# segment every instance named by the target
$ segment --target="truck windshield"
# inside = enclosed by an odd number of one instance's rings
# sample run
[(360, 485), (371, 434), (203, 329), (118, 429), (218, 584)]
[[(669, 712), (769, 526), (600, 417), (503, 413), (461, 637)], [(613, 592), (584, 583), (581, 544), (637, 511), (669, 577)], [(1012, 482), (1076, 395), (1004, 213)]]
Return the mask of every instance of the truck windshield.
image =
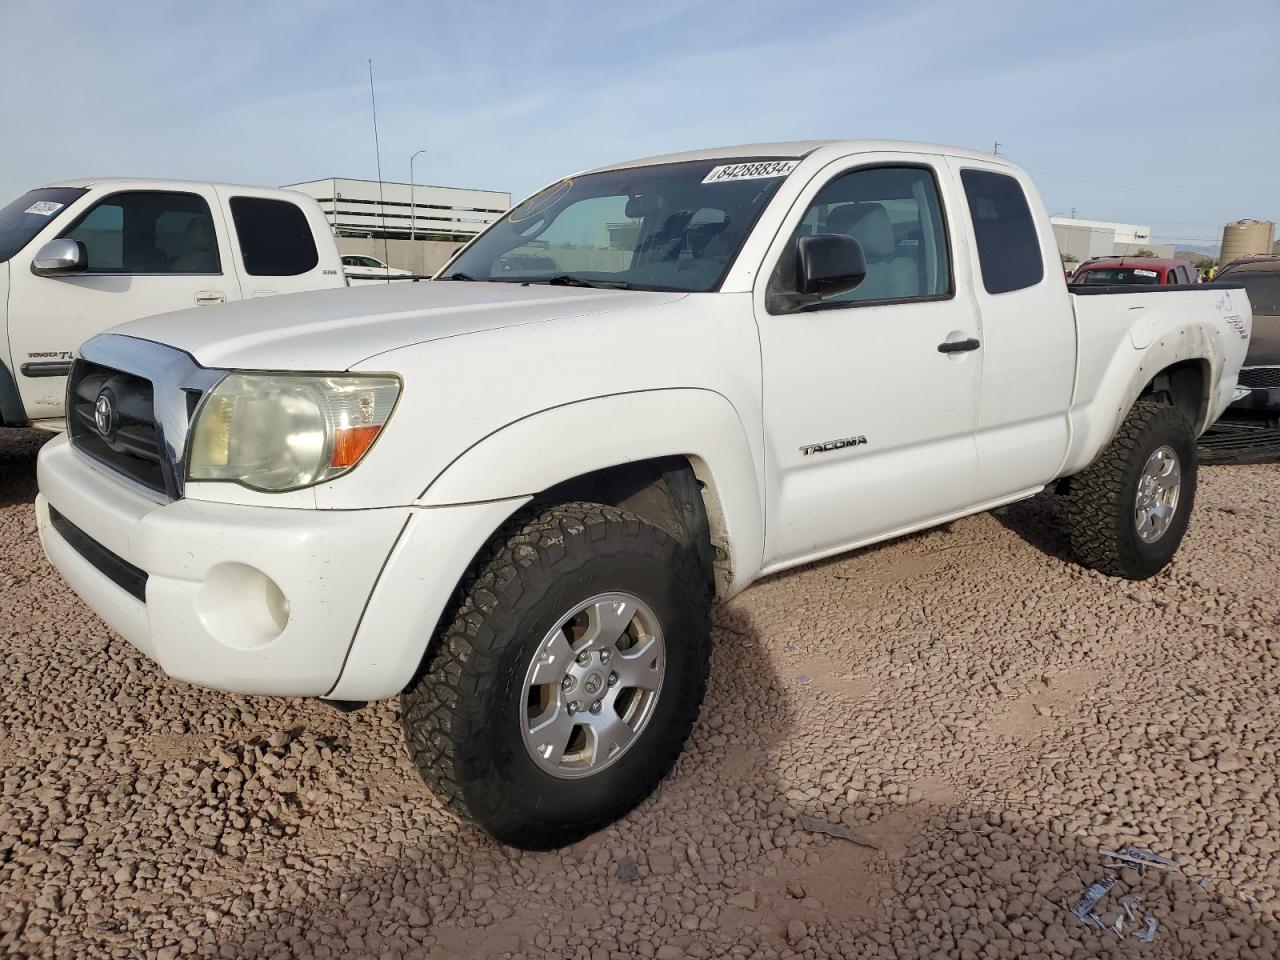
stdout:
[(1127, 268), (1101, 268), (1086, 270), (1073, 280), (1074, 283), (1094, 285), (1157, 284), (1161, 281), (1159, 271), (1150, 269), (1129, 267)]
[(757, 158), (741, 160), (708, 160), (636, 167), (590, 174), (557, 182), (516, 206), (477, 239), (441, 272), (439, 279), (542, 283), (633, 289), (702, 292), (716, 290), (761, 211), (799, 160)]
[(86, 192), (84, 188), (55, 187), (32, 190), (0, 209), (0, 262), (7, 261), (19, 251), (41, 230), (64, 212), (68, 206)]

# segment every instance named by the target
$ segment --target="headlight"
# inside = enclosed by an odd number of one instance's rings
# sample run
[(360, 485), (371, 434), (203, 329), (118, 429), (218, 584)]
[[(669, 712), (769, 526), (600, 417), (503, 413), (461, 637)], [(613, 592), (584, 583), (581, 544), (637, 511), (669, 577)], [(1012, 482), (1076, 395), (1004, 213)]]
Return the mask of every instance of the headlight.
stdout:
[(332, 479), (355, 466), (375, 440), (391, 414), (401, 388), (398, 379), (386, 376), (328, 376), (232, 373), (222, 380), (205, 400), (193, 429), (189, 446), (188, 478), (193, 481), (234, 481), (256, 489), (278, 492), (297, 489)]

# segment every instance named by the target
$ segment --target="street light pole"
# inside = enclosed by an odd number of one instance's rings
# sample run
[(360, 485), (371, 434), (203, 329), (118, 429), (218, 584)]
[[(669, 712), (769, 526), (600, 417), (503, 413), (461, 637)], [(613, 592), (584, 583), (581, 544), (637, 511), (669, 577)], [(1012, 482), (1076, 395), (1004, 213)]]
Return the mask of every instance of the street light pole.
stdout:
[(416, 240), (416, 217), (415, 190), (413, 167), (415, 158), (426, 150), (422, 149), (411, 155), (410, 162), (411, 211), (411, 240)]

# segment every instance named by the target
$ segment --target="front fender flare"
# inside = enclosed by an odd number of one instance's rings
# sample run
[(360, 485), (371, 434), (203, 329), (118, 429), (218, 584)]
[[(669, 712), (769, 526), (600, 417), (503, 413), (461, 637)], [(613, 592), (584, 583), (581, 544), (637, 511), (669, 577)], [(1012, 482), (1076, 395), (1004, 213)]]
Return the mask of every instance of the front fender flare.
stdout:
[(715, 543), (728, 552), (732, 574), (727, 594), (735, 593), (752, 580), (760, 567), (764, 544), (764, 518), (760, 489), (761, 479), (743, 422), (729, 399), (714, 391), (695, 388), (674, 388), (609, 395), (579, 401), (536, 412), (487, 435), (453, 460), (424, 490), (418, 503), (430, 507), (496, 501), (535, 495), (561, 482), (606, 468), (663, 456), (687, 456), (704, 488), (704, 498)]
[(13, 427), (25, 426), (28, 422), (25, 409), (15, 380), (7, 365), (0, 358), (0, 426)]

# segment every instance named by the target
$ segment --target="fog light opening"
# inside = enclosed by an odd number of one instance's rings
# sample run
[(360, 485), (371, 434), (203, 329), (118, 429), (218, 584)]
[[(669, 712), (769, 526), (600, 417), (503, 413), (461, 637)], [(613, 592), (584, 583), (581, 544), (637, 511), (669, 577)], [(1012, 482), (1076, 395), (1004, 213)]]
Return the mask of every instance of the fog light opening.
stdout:
[(253, 567), (238, 563), (223, 563), (212, 568), (207, 575), (197, 597), (197, 611), (202, 623), (211, 635), (226, 646), (236, 649), (251, 650), (267, 646), (283, 633), (290, 619), (290, 603), (282, 590), (270, 577)]

